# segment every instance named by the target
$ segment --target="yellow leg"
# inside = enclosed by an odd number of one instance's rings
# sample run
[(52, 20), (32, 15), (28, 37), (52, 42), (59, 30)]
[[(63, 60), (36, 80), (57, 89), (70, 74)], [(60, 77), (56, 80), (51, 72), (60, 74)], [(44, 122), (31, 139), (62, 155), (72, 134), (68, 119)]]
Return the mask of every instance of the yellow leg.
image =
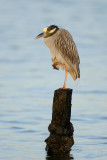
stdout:
[(68, 71), (69, 70), (65, 68), (65, 79), (63, 89), (67, 88), (66, 87), (66, 83)]
[(58, 62), (57, 62), (52, 65), (54, 69), (60, 70), (59, 69), (57, 66), (58, 65), (63, 66), (65, 69), (65, 78), (64, 85), (62, 89), (66, 89), (66, 83), (68, 71), (69, 70), (65, 67), (67, 66)]

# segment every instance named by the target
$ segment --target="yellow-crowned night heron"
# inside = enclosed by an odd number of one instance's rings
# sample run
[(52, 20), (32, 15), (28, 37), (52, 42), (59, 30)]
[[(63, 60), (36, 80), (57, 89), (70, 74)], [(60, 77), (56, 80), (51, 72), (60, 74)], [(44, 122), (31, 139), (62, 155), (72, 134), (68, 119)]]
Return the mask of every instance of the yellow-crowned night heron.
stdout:
[(80, 72), (79, 65), (80, 61), (79, 56), (77, 51), (76, 46), (70, 33), (66, 30), (58, 27), (59, 26), (53, 25), (51, 25), (43, 29), (43, 32), (36, 37), (34, 38), (37, 39), (43, 36), (45, 43), (50, 50), (52, 62), (53, 62), (53, 65), (52, 65), (54, 69), (59, 69), (58, 65), (59, 66), (60, 65), (62, 69), (65, 69), (65, 79), (63, 88), (66, 88), (66, 82), (68, 71), (74, 80), (78, 79), (76, 78), (80, 78)]

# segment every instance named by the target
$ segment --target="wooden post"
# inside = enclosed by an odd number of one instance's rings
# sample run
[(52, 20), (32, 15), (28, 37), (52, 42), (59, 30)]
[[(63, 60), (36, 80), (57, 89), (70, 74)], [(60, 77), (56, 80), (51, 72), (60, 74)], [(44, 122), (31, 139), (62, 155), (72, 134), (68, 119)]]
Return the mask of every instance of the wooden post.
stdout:
[(51, 153), (56, 153), (60, 152), (65, 153), (69, 152), (71, 148), (74, 143), (73, 136), (73, 126), (71, 122), (70, 123), (71, 111), (71, 103), (72, 93), (72, 89), (57, 89), (59, 90), (55, 90), (54, 95), (53, 104), (53, 108), (52, 119), (51, 123), (48, 127), (48, 129), (50, 133), (50, 135), (45, 141), (47, 145), (46, 146), (46, 150)]

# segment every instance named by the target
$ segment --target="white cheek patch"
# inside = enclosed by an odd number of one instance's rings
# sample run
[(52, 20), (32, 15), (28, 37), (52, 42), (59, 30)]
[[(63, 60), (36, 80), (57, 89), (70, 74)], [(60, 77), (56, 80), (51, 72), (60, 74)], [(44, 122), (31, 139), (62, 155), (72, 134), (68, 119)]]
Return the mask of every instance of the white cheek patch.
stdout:
[(43, 29), (43, 32), (47, 32), (47, 27)]
[(55, 28), (50, 31), (48, 32), (51, 33), (52, 33), (57, 29)]

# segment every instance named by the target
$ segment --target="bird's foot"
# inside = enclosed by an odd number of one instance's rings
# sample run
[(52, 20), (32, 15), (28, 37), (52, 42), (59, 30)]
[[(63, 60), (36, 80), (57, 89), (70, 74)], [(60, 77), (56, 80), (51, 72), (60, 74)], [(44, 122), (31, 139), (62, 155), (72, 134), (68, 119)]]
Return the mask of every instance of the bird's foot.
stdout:
[(64, 87), (60, 88), (58, 89), (68, 89)]
[(53, 69), (59, 70), (59, 66), (58, 68), (57, 66), (54, 62), (54, 64), (52, 64)]

